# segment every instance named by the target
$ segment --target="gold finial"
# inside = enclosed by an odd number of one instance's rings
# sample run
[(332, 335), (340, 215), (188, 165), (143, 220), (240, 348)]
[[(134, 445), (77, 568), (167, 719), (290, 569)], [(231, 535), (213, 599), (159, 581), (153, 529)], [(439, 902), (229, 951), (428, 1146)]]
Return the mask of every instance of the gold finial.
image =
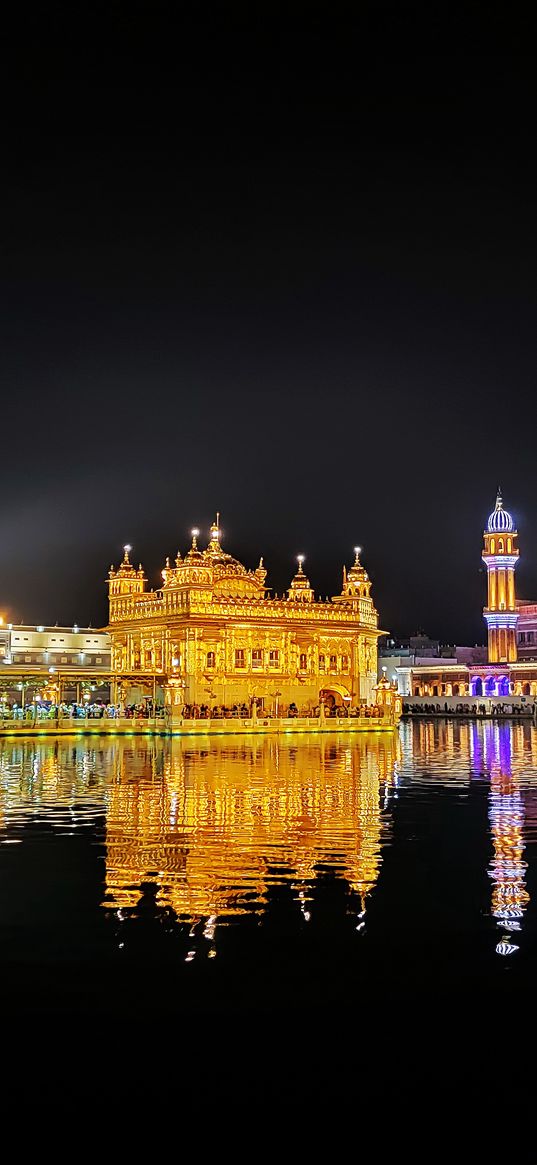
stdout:
[(298, 554), (300, 555), (297, 555), (297, 560), (299, 565), (297, 574), (303, 574), (303, 563), (306, 557), (302, 554)]
[(166, 558), (166, 568), (170, 569), (170, 559), (168, 555)]
[(129, 544), (124, 544), (124, 556), (123, 561), (126, 565), (130, 565), (129, 555), (133, 547)]
[(215, 521), (212, 525), (210, 531), (212, 539), (218, 540), (220, 536), (219, 513), (217, 512)]
[(359, 558), (361, 551), (362, 548), (358, 546), (354, 546), (355, 558), (355, 565), (359, 565)]
[(197, 538), (199, 535), (199, 528), (194, 528), (191, 530), (192, 540), (192, 545), (191, 549), (197, 549)]

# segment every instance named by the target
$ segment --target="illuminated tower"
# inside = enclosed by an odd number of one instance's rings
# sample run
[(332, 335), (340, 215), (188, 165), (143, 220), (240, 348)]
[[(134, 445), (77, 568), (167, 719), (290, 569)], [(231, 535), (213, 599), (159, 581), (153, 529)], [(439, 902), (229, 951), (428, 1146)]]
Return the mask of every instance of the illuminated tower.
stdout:
[(516, 662), (517, 657), (516, 626), (518, 618), (515, 601), (515, 570), (519, 555), (517, 544), (517, 534), (512, 517), (503, 507), (501, 494), (498, 490), (495, 509), (488, 519), (487, 529), (484, 533), (484, 547), (482, 557), (487, 568), (488, 580), (488, 599), (484, 614), (488, 630), (488, 663)]

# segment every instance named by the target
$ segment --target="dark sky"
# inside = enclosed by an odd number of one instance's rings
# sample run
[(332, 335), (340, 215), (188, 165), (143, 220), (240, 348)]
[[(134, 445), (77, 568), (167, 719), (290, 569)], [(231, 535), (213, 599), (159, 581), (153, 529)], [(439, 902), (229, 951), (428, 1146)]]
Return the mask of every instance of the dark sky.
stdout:
[(263, 553), (274, 589), (287, 587), (296, 553), (305, 552), (311, 584), (323, 594), (339, 591), (342, 564), (360, 543), (384, 627), (402, 635), (418, 628), (458, 643), (482, 640), (481, 532), (500, 483), (521, 535), (520, 594), (537, 598), (536, 335), (535, 27), (510, 20), (506, 6), (491, 5), (483, 26), (402, 5), (185, 5), (150, 3), (35, 6), (11, 22), (5, 41), (0, 290), (2, 418), (1, 599), (6, 615), (27, 621), (105, 621), (105, 572), (128, 540), (156, 586), (165, 555), (187, 546), (190, 526), (206, 528), (219, 508), (227, 548), (253, 566)]

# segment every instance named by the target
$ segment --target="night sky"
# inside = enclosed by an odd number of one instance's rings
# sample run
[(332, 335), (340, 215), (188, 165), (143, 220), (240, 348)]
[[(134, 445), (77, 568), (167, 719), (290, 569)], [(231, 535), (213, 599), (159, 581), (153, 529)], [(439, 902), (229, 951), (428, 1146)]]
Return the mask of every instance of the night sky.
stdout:
[(157, 587), (165, 556), (186, 549), (193, 524), (205, 530), (220, 509), (225, 548), (253, 567), (262, 553), (277, 592), (288, 586), (297, 553), (304, 552), (310, 582), (322, 596), (340, 591), (342, 564), (360, 543), (383, 627), (403, 636), (419, 628), (452, 642), (482, 642), (485, 580), (480, 561), (482, 528), (500, 485), (520, 531), (519, 595), (537, 599), (536, 292), (537, 244), (533, 27), (507, 22), (505, 6), (491, 5), (483, 28), (388, 5), (178, 5), (153, 3), (36, 6), (12, 20), (5, 43), (0, 290), (2, 429), (0, 536), (2, 608), (13, 621), (103, 623), (107, 616), (105, 574), (127, 540)]

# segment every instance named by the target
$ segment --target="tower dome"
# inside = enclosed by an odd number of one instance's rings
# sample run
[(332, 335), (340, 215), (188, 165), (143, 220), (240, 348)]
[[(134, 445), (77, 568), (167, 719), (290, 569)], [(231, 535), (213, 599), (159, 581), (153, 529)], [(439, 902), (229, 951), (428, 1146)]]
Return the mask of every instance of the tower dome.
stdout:
[(488, 522), (488, 529), (489, 533), (508, 533), (514, 531), (514, 523), (512, 517), (507, 511), (503, 509), (503, 504), (500, 489), (498, 491), (495, 508), (489, 517)]

